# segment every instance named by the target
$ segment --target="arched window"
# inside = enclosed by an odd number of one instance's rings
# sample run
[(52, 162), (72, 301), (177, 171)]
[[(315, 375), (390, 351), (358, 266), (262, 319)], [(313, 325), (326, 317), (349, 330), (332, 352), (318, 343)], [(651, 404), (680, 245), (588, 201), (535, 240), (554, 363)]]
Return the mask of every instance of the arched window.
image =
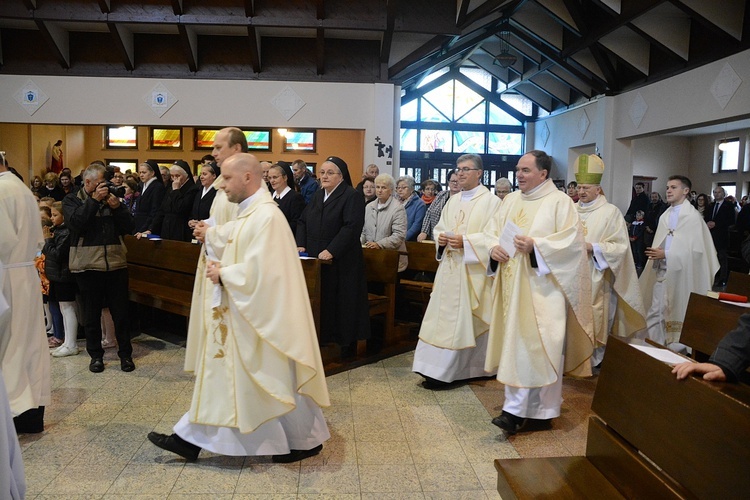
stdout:
[(408, 92), (402, 97), (401, 113), (400, 150), (407, 152), (429, 152), (519, 155), (523, 153), (524, 143), (525, 123), (535, 113), (535, 106), (526, 98), (518, 94), (497, 94), (500, 83), (483, 69), (463, 67), (459, 69), (444, 70), (428, 76), (415, 90)]

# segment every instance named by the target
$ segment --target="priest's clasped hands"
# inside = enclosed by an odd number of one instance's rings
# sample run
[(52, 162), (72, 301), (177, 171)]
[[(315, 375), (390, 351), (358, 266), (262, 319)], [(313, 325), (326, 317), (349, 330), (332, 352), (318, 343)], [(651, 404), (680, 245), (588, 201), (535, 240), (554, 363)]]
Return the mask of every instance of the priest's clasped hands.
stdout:
[(201, 243), (205, 243), (205, 236), (206, 232), (209, 227), (204, 221), (200, 221), (195, 224), (193, 231), (193, 236)]
[[(513, 240), (516, 250), (522, 253), (529, 254), (533, 251), (534, 241), (530, 236), (516, 235)], [(499, 245), (495, 245), (490, 252), (490, 257), (494, 260), (501, 263), (509, 261), (509, 256), (505, 249), (504, 249)]]
[(461, 234), (445, 233), (440, 233), (438, 237), (438, 242), (439, 246), (449, 246), (456, 249), (463, 248), (463, 237)]
[(220, 274), (221, 264), (216, 261), (207, 260), (207, 269), (206, 274), (207, 278), (211, 280), (215, 284), (219, 284), (221, 280), (220, 279)]

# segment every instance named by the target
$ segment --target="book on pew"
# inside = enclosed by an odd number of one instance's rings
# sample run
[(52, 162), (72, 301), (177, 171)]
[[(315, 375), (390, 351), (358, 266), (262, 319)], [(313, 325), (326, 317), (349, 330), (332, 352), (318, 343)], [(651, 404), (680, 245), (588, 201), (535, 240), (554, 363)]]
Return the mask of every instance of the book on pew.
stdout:
[(670, 365), (674, 365), (685, 362), (696, 362), (690, 358), (683, 356), (663, 347), (659, 347), (643, 344), (629, 344), (633, 347), (658, 360)]

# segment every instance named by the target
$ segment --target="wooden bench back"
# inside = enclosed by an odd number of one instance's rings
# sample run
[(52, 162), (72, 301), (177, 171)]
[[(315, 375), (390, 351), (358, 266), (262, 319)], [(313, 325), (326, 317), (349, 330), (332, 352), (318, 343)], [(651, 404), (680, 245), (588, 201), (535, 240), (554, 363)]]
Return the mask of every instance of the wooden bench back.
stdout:
[(202, 246), (180, 241), (163, 240), (151, 241), (144, 239), (139, 240), (133, 236), (127, 235), (124, 239), (128, 252), (127, 257), (128, 263), (150, 268), (164, 269), (176, 273), (195, 275), (198, 260)]
[(739, 317), (750, 310), (737, 306), (719, 301), (700, 294), (691, 293), (680, 337), (680, 342), (692, 348), (694, 352), (693, 356), (697, 359), (705, 359), (713, 353), (719, 342), (727, 332), (736, 328)]
[[(750, 462), (750, 388), (741, 384), (712, 384), (696, 378), (679, 381), (671, 373), (671, 367), (612, 337), (608, 340), (607, 349), (591, 409), (615, 432), (634, 448), (647, 457), (691, 494), (699, 498), (728, 498), (746, 494), (750, 489), (750, 476), (746, 467)], [(617, 472), (618, 462), (592, 446), (586, 456), (593, 462), (598, 460), (613, 477), (616, 484), (634, 483), (632, 474), (626, 469)], [(662, 482), (669, 485), (669, 479), (665, 477)]]
[(439, 263), (436, 259), (436, 249), (434, 243), (423, 243), (411, 241), (407, 241), (406, 246), (408, 257), (408, 264), (407, 269), (417, 272), (429, 272), (436, 273), (438, 268)]
[(748, 274), (732, 271), (729, 275), (726, 288), (726, 292), (750, 297), (750, 275)]
[(366, 282), (393, 284), (397, 283), (398, 279), (398, 274), (399, 252), (396, 250), (363, 248), (363, 252), (365, 265), (366, 278)]

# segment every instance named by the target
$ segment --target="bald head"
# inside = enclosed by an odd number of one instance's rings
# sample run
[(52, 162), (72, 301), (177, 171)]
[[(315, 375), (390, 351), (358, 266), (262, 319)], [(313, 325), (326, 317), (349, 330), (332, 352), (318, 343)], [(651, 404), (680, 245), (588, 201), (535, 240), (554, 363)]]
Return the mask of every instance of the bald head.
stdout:
[(222, 167), (222, 174), (224, 178), (224, 183), (223, 188), (229, 200), (234, 203), (239, 203), (256, 193), (262, 184), (262, 170), (260, 164), (255, 156), (245, 153), (238, 153), (226, 159)]

